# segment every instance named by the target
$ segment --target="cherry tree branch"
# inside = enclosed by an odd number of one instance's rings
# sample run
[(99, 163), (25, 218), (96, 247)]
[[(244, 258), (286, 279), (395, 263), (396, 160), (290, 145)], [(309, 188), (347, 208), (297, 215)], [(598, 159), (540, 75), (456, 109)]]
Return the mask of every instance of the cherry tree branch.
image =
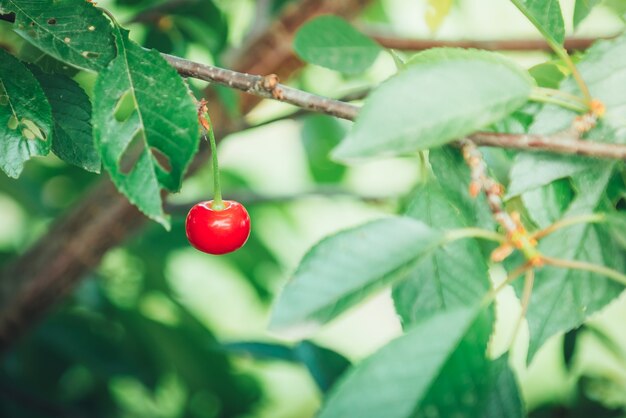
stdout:
[[(545, 40), (541, 39), (521, 39), (499, 40), (446, 40), (416, 39), (370, 34), (369, 36), (378, 42), (381, 46), (392, 49), (407, 51), (419, 51), (437, 47), (447, 47), (470, 48), (503, 51), (543, 51), (552, 52), (551, 48)], [(582, 50), (586, 49), (599, 39), (606, 39), (604, 38), (590, 38), (567, 38), (564, 43), (565, 49), (569, 51)]]
[[(229, 87), (260, 97), (286, 102), (305, 110), (323, 113), (348, 120), (354, 121), (361, 107), (350, 103), (313, 94), (281, 84), (272, 76), (262, 76), (248, 74), (203, 64), (165, 54), (162, 55), (182, 76), (195, 78)], [(576, 155), (595, 158), (626, 160), (626, 145), (596, 142), (577, 139), (574, 135), (565, 133), (552, 136), (538, 135), (479, 132), (469, 136), (470, 140), (477, 145), (531, 151), (538, 151), (569, 155)]]
[(279, 83), (275, 75), (264, 76), (253, 75), (203, 64), (166, 54), (161, 54), (182, 76), (189, 77), (211, 82), (242, 91), (246, 93), (265, 98), (273, 99), (292, 104), (303, 109), (324, 113), (337, 117), (354, 121), (360, 107), (348, 103), (309, 93)]

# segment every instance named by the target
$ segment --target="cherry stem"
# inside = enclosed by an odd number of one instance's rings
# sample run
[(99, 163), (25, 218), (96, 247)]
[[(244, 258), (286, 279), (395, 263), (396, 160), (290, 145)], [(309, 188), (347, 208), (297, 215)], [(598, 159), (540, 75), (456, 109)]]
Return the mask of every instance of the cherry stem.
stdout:
[(572, 75), (578, 86), (584, 98), (585, 103), (589, 110), (591, 109), (592, 97), (590, 93), (589, 89), (587, 85), (575, 64), (565, 48), (560, 44), (554, 42), (548, 38), (547, 41), (550, 46), (554, 51), (559, 58), (565, 63), (570, 70)]
[(605, 222), (606, 218), (605, 214), (599, 213), (595, 214), (588, 214), (576, 216), (560, 220), (545, 228), (530, 235), (532, 239), (539, 240), (560, 229), (578, 224), (585, 223), (600, 223)]
[[(216, 140), (214, 134), (213, 125), (207, 112), (202, 116), (206, 118), (209, 124), (208, 134), (211, 151), (212, 159), (212, 164), (214, 183), (214, 196), (211, 208), (216, 210), (220, 210), (224, 209), (224, 204), (222, 198), (220, 179), (220, 175), (218, 161)], [(203, 130), (205, 131), (205, 140), (207, 131), (203, 126)]]
[(579, 113), (584, 113), (588, 111), (588, 106), (577, 101), (572, 101), (562, 96), (558, 96), (553, 94), (547, 94), (544, 90), (536, 89), (530, 94), (530, 100), (542, 103), (553, 104), (573, 111)]
[(567, 269), (573, 269), (591, 272), (604, 276), (616, 282), (626, 286), (626, 275), (623, 274), (613, 269), (600, 265), (580, 261), (559, 259), (542, 256), (542, 258), (545, 264)]
[(516, 322), (513, 332), (511, 336), (511, 340), (509, 344), (509, 348), (513, 346), (517, 338), (523, 320), (526, 316), (531, 298), (535, 275), (535, 272), (533, 268), (526, 270), (526, 271), (522, 296), (520, 300), (521, 310), (520, 315)]
[(446, 243), (466, 238), (480, 238), (496, 242), (503, 244), (507, 242), (506, 237), (501, 234), (484, 229), (480, 228), (461, 228), (447, 231), (445, 238)]

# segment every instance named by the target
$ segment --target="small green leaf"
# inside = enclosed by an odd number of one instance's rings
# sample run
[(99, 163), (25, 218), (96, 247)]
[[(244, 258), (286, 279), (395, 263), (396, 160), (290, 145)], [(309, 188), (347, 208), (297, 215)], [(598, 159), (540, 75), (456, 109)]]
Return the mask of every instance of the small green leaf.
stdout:
[(103, 164), (119, 190), (146, 215), (167, 227), (169, 223), (162, 209), (161, 188), (176, 192), (179, 188), (186, 168), (198, 148), (199, 132), (195, 106), (185, 85), (174, 69), (155, 51), (147, 51), (128, 39), (128, 32), (122, 29), (116, 29), (118, 55), (105, 70), (99, 74), (94, 91), (93, 127), (96, 144), (101, 154)]
[(301, 132), (303, 144), (307, 155), (309, 168), (315, 181), (319, 183), (333, 183), (341, 180), (346, 170), (346, 166), (335, 163), (328, 158), (331, 149), (335, 147), (345, 135), (346, 129), (345, 125), (335, 118), (323, 115), (310, 115), (304, 121)]
[(24, 162), (28, 160), (33, 156), (44, 156), (50, 152), (52, 137), (52, 114), (50, 105), (39, 83), (27, 67), (0, 47), (0, 167), (8, 176), (17, 178), (23, 169)]
[(565, 72), (560, 61), (553, 61), (539, 64), (532, 67), (529, 70), (530, 75), (534, 78), (538, 86), (549, 88), (558, 89), (561, 82), (565, 77)]
[(493, 313), (488, 309), (468, 308), (448, 311), (432, 317), (414, 327), (404, 335), (394, 340), (351, 370), (345, 378), (332, 389), (319, 418), (343, 418), (348, 417), (371, 418), (449, 417), (460, 416), (476, 417), (481, 416), (492, 385), (488, 375), (484, 373), (489, 363), (485, 356), (488, 341), (492, 331)]
[(442, 234), (417, 221), (408, 218), (396, 217), (375, 221), (337, 234), (323, 240), (311, 249), (304, 257), (291, 280), (285, 286), (273, 309), (270, 325), (272, 329), (301, 332), (307, 332), (327, 322), (376, 291), (392, 282), (406, 277), (412, 266), (442, 241)]
[(1, 0), (0, 5), (0, 13), (7, 13), (13, 12), (16, 16), (14, 30), (21, 36), (48, 54), (71, 65), (85, 70), (98, 71), (104, 68), (115, 55), (115, 50), (111, 24), (101, 11), (92, 4), (85, 1), (75, 0)]
[(87, 95), (77, 83), (68, 77), (59, 74), (55, 75), (48, 74), (33, 66), (31, 69), (41, 85), (51, 106), (54, 119), (54, 133), (52, 143), (52, 151), (59, 157), (65, 161), (89, 171), (97, 173), (100, 171), (101, 163), (100, 157), (95, 147), (91, 123), (91, 103)]
[(338, 17), (329, 15), (315, 18), (303, 25), (297, 33), (294, 42), (294, 48), (297, 54), (305, 61), (348, 74), (355, 74), (363, 72), (372, 65), (382, 49), (377, 43), (359, 32), (344, 20)]
[(570, 183), (567, 179), (561, 179), (545, 186), (528, 191), (521, 195), (522, 201), (527, 210), (530, 217), (539, 228), (545, 228), (562, 218), (567, 208), (573, 200), (574, 195)]
[(333, 153), (336, 158), (345, 159), (362, 157), (400, 155), (439, 146), (464, 136), (504, 118), (527, 101), (533, 81), (525, 71), (500, 55), (484, 51), (443, 48), (437, 48), (420, 53), (412, 59), (406, 69), (384, 83), (369, 96), (359, 114), (352, 131)]
[(573, 18), (573, 25), (575, 30), (581, 22), (588, 16), (591, 11), (601, 0), (576, 0)]
[[(586, 271), (546, 266), (536, 271), (534, 290), (527, 314), (530, 332), (529, 359), (533, 358), (537, 351), (550, 336), (579, 326), (589, 316), (603, 307), (619, 295), (624, 287), (601, 275)], [(604, 226), (600, 224), (580, 224), (559, 230), (541, 240), (539, 248), (542, 254), (554, 258), (583, 261), (622, 270), (623, 266), (622, 258)], [(565, 214), (564, 218), (594, 212), (603, 196), (611, 174), (613, 163), (608, 166), (582, 173), (574, 177), (575, 187), (580, 192)], [(516, 288), (519, 294), (521, 290), (521, 283)]]
[(562, 45), (565, 38), (565, 27), (560, 5), (558, 0), (510, 0), (528, 19), (539, 31), (549, 43)]

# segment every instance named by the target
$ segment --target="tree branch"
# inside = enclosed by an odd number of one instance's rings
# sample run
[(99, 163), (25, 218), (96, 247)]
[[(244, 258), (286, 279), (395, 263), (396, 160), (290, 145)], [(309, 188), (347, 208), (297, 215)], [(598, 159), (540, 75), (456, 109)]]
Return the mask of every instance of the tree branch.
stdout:
[(477, 145), (539, 152), (547, 152), (566, 155), (576, 155), (595, 158), (607, 159), (626, 160), (626, 146), (624, 145), (582, 140), (562, 135), (547, 136), (524, 134), (510, 134), (483, 132), (479, 132), (468, 137)]
[[(268, 77), (246, 74), (203, 64), (168, 55), (162, 54), (168, 61), (181, 75), (212, 82), (265, 98), (277, 100), (292, 104), (302, 109), (323, 113), (352, 121), (356, 119), (360, 107), (353, 104), (312, 94), (280, 84), (272, 84), (268, 82)], [(477, 145), (531, 151), (538, 151), (569, 155), (576, 155), (597, 158), (626, 160), (626, 145), (605, 143), (580, 140), (570, 135), (562, 134), (552, 136), (479, 132), (468, 137)]]
[(165, 54), (161, 55), (183, 76), (212, 82), (242, 91), (259, 97), (273, 99), (289, 103), (304, 109), (324, 113), (341, 118), (351, 120), (355, 119), (359, 109), (357, 106), (347, 103), (309, 93), (277, 83), (272, 76), (251, 75), (199, 63)]
[[(407, 51), (420, 51), (437, 47), (446, 47), (469, 48), (503, 51), (541, 51), (552, 52), (551, 47), (542, 39), (521, 39), (499, 40), (446, 40), (414, 39), (372, 34), (368, 35), (378, 42), (382, 47), (393, 49)], [(586, 49), (599, 39), (611, 39), (609, 38), (567, 38), (564, 45), (567, 51), (583, 50)]]

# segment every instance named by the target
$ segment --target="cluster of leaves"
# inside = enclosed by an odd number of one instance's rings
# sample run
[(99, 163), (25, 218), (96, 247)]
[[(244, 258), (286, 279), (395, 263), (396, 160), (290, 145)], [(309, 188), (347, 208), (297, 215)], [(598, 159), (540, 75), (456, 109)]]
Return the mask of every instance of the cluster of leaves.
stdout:
[(99, 172), (101, 164), (107, 170), (116, 186), (148, 216), (168, 227), (169, 221), (162, 208), (161, 189), (176, 191), (180, 189), (183, 175), (199, 145), (199, 133), (194, 101), (183, 81), (158, 52), (146, 50), (129, 39), (128, 32), (119, 26), (91, 3), (78, 1), (37, 1), (3, 0), (0, 4), (0, 13), (14, 16), (14, 31), (52, 58), (76, 68), (98, 74), (92, 101), (77, 83), (62, 74), (49, 74), (34, 65), (25, 65), (5, 51), (1, 52), (2, 64), (0, 68), (2, 145), (1, 167), (10, 177), (17, 177), (22, 170), (24, 162), (33, 156), (48, 154), (51, 150), (60, 158), (91, 171)]
[[(308, 252), (275, 304), (271, 327), (306, 335), (391, 283), (396, 310), (406, 332), (352, 369), (330, 393), (320, 417), (357, 416), (361, 417), (498, 416), (524, 416), (524, 408), (506, 357), (491, 359), (487, 348), (494, 325), (492, 284), (488, 273), (490, 247), (474, 239), (450, 240), (450, 230), (478, 226), (492, 231), (497, 227), (484, 215), (490, 212), (484, 200), (471, 198), (468, 191), (471, 174), (457, 150), (445, 144), (480, 130), (548, 135), (570, 131), (578, 112), (552, 104), (539, 105), (531, 100), (536, 87), (557, 87), (561, 92), (580, 95), (579, 84), (562, 68), (566, 65), (558, 59), (526, 71), (498, 54), (482, 51), (441, 48), (420, 53), (401, 65), (398, 73), (370, 93), (350, 133), (332, 153), (335, 159), (351, 161), (364, 158), (412, 155), (415, 151), (428, 150), (431, 175), (409, 198), (404, 215), (372, 222), (324, 239)], [(539, 252), (558, 259), (575, 260), (623, 271), (622, 212), (625, 186), (620, 163), (531, 153), (501, 154), (509, 168), (507, 207), (521, 211), (524, 223), (538, 230), (563, 219), (602, 213), (604, 222), (578, 224), (554, 232), (539, 242)], [(621, 293), (624, 286), (595, 271), (549, 267), (536, 269), (534, 290), (527, 315), (530, 332), (529, 361), (550, 336), (577, 328)], [(623, 144), (625, 63), (623, 59), (626, 38), (596, 43), (576, 64), (592, 95), (606, 105), (606, 114), (595, 128), (584, 134), (586, 139)], [(382, 48), (338, 18), (324, 16), (303, 26), (294, 43), (301, 58), (337, 71), (364, 71), (373, 63)], [(512, 1), (563, 58), (564, 22), (558, 1)], [(574, 24), (579, 24), (596, 2), (577, 2)], [(503, 263), (510, 272), (525, 262), (517, 253)], [(515, 283), (515, 289), (521, 297), (522, 287)]]

